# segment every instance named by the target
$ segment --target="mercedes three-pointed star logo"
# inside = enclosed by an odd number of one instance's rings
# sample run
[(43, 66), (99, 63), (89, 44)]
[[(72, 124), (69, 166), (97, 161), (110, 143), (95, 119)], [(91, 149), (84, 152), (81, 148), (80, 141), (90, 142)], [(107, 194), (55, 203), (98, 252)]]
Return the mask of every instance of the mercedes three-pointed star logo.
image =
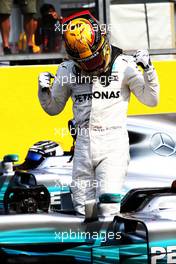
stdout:
[(153, 133), (150, 144), (151, 148), (154, 153), (159, 155), (162, 156), (169, 156), (173, 155), (176, 151), (176, 144), (172, 137), (166, 133), (158, 132), (154, 134)]

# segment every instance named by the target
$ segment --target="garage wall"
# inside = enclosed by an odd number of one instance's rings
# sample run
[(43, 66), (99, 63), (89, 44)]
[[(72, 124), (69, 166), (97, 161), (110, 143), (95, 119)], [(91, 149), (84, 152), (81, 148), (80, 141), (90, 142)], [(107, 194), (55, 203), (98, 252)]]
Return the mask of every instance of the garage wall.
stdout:
[[(147, 36), (145, 14), (144, 8), (144, 4), (126, 4), (122, 5), (110, 5), (110, 12), (111, 34), (112, 42), (122, 48), (125, 49), (148, 48)], [(158, 49), (175, 48), (175, 36), (174, 13), (174, 3), (156, 3), (154, 4), (147, 4), (148, 22), (149, 26), (150, 46), (151, 49)]]
[[(61, 144), (65, 150), (69, 150), (72, 143), (71, 137), (63, 134), (65, 133), (62, 129), (67, 127), (67, 121), (72, 118), (71, 101), (69, 101), (65, 109), (60, 115), (52, 117), (48, 115), (42, 110), (38, 100), (37, 92), (38, 89), (37, 84), (38, 74), (43, 71), (49, 71), (55, 74), (57, 66), (46, 65), (42, 66), (30, 66), (0, 67), (1, 92), (0, 115), (1, 119), (0, 134), (0, 160), (6, 153), (19, 153), (21, 160), (23, 160), (29, 147), (39, 140), (51, 139), (61, 143)], [(129, 108), (129, 114), (143, 114), (167, 112), (176, 112), (176, 94), (175, 83), (176, 61), (164, 61), (160, 62), (156, 62), (155, 64), (159, 77), (161, 85), (161, 96), (160, 103), (156, 108), (151, 108), (144, 106), (133, 97), (132, 96)]]

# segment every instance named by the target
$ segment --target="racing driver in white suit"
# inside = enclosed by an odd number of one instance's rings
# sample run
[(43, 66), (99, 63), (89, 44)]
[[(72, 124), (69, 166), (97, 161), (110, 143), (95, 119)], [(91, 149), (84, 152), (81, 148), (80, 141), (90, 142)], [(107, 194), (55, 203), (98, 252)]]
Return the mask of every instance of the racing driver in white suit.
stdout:
[[(77, 125), (77, 136), (73, 162), (73, 179), (72, 190), (74, 207), (76, 212), (83, 215), (85, 214), (85, 202), (96, 199), (99, 210), (99, 214), (105, 215), (114, 214), (119, 211), (120, 196), (123, 183), (127, 170), (129, 159), (129, 141), (126, 126), (126, 122), (127, 110), (131, 92), (144, 104), (152, 107), (157, 105), (159, 94), (159, 87), (157, 75), (155, 70), (151, 63), (148, 51), (144, 50), (138, 50), (134, 57), (130, 56), (124, 55), (121, 49), (110, 45), (106, 34), (100, 30), (99, 24), (93, 16), (87, 11), (83, 11), (65, 19), (64, 22), (64, 39), (67, 52), (71, 60), (65, 61), (59, 65), (54, 81), (52, 85), (50, 81), (52, 77), (50, 73), (44, 72), (39, 75), (39, 98), (42, 108), (50, 115), (57, 115), (63, 110), (69, 98), (72, 97), (74, 115)], [(143, 73), (139, 70), (137, 64), (143, 68)]]

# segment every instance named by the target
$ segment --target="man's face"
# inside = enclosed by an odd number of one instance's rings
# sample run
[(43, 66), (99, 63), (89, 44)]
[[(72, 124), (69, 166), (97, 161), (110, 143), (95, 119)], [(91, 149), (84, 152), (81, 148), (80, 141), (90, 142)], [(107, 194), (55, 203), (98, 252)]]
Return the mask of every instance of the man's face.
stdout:
[(58, 19), (58, 15), (56, 11), (54, 9), (50, 9), (48, 13), (48, 15), (52, 16), (54, 19)]

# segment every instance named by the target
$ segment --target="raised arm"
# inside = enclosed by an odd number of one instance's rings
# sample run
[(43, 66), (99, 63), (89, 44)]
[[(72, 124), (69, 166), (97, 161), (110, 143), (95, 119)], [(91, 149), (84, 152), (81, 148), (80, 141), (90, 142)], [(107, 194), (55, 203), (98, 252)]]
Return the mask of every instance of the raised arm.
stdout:
[[(138, 50), (135, 56), (136, 60), (136, 64), (135, 62), (131, 62), (128, 67), (126, 71), (127, 71), (127, 81), (129, 88), (132, 92), (138, 99), (139, 101), (148, 106), (155, 106), (158, 104), (159, 98), (159, 91), (160, 89), (157, 74), (154, 68), (151, 63), (148, 51), (144, 50)], [(142, 75), (142, 72), (138, 69), (137, 65), (139, 65), (143, 68), (144, 72)]]
[[(50, 115), (56, 115), (60, 113), (64, 108), (68, 99), (70, 96), (70, 90), (67, 75), (66, 67), (65, 66), (64, 68), (62, 63), (58, 69), (56, 76), (54, 76), (48, 72), (46, 72), (40, 73), (39, 77), (38, 94), (39, 100), (41, 105), (45, 112), (49, 114)], [(54, 80), (52, 85), (50, 84), (53, 77), (54, 77)]]

